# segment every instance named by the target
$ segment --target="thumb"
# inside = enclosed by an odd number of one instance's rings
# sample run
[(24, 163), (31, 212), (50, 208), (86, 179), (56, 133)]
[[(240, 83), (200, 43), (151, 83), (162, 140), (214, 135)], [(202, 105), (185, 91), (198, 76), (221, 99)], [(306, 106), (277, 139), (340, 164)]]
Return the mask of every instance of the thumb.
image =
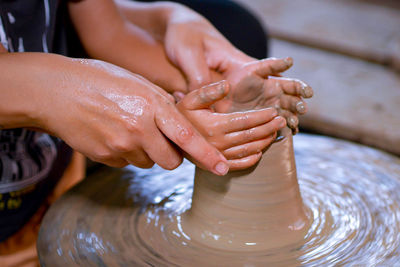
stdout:
[(182, 100), (180, 104), (187, 110), (192, 110), (208, 108), (209, 107), (216, 102), (224, 98), (228, 94), (229, 90), (229, 84), (224, 80), (205, 86), (199, 89), (193, 91), (186, 95)]

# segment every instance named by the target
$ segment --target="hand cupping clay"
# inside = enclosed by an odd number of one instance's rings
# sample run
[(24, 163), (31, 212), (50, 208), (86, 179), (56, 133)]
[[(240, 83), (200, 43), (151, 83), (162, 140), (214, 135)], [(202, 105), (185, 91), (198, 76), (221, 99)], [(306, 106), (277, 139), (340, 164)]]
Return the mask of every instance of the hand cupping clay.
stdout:
[(38, 250), (42, 266), (245, 266), (354, 265), (394, 265), (400, 261), (400, 163), (399, 159), (374, 149), (330, 138), (302, 134), (296, 137), (295, 148), (299, 176), (300, 192), (297, 180), (291, 136), (286, 129), (264, 154), (259, 164), (248, 170), (231, 172), (222, 178), (199, 169), (195, 169), (195, 180), (193, 189), (193, 165), (187, 162), (174, 171), (165, 171), (156, 166), (148, 171), (130, 166), (122, 170), (105, 168), (97, 174), (90, 176), (54, 204), (44, 219), (38, 241)]

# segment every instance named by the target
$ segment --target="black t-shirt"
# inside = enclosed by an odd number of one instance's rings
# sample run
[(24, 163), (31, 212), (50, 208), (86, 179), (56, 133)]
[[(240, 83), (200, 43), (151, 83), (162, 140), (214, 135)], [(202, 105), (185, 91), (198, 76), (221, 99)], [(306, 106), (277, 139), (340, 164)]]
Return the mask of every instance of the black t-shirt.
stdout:
[[(60, 140), (46, 134), (22, 129), (0, 130), (0, 242), (3, 241), (21, 228), (37, 210), (62, 175), (71, 157), (72, 150)], [(64, 1), (54, 0), (0, 0), (0, 43), (10, 52), (37, 52), (54, 53), (67, 55), (65, 28), (66, 7)]]

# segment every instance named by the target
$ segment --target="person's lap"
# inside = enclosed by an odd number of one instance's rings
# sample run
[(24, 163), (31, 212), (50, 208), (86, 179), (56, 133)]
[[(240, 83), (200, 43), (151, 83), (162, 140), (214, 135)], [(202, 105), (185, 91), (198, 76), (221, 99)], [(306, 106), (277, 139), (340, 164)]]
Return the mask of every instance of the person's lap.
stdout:
[(84, 175), (85, 165), (84, 157), (80, 154), (75, 152), (68, 167), (65, 171), (64, 174), (52, 192), (41, 206), (26, 224), (16, 233), (3, 242), (0, 243), (0, 262), (1, 267), (36, 267), (40, 266), (37, 258), (36, 243), (38, 233), (41, 221), (50, 204), (60, 197), (63, 193), (83, 179)]

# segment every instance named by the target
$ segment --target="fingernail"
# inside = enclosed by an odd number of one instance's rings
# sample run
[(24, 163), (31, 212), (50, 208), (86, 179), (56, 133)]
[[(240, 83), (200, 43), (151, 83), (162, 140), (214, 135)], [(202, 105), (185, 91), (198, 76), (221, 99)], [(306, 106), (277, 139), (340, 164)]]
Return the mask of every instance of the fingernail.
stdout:
[(293, 59), (290, 57), (286, 57), (284, 60), (284, 62), (288, 65), (286, 66), (291, 67), (293, 64)]
[(282, 116), (278, 116), (273, 119), (275, 120), (280, 120), (279, 125), (279, 127), (284, 127), (286, 123), (286, 121)]
[(216, 82), (215, 82), (205, 86), (208, 87), (213, 87), (222, 88), (220, 87), (224, 88), (226, 83), (226, 80), (221, 80)]
[(215, 172), (216, 170), (217, 174), (222, 175), (226, 175), (229, 170), (229, 166), (224, 162), (219, 162), (215, 167)]
[(228, 85), (229, 84), (225, 81), (227, 80), (222, 80), (213, 84), (217, 86), (217, 89), (219, 94), (224, 94)]
[(296, 128), (298, 124), (298, 120), (297, 117), (292, 116), (288, 118), (288, 126), (293, 129), (294, 128)]
[(304, 102), (300, 101), (296, 104), (296, 110), (300, 113), (305, 113), (305, 109), (306, 110)]
[(313, 91), (311, 87), (306, 85), (303, 85), (302, 88), (303, 97), (308, 98), (309, 98), (313, 96)]
[(273, 112), (272, 113), (272, 117), (276, 117), (278, 115), (278, 111), (274, 108)]

